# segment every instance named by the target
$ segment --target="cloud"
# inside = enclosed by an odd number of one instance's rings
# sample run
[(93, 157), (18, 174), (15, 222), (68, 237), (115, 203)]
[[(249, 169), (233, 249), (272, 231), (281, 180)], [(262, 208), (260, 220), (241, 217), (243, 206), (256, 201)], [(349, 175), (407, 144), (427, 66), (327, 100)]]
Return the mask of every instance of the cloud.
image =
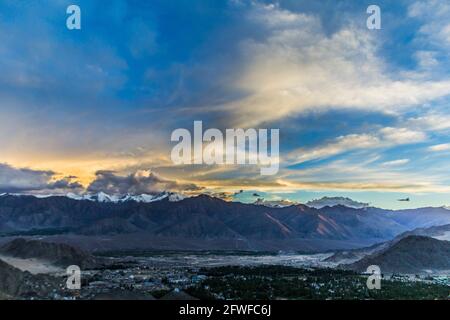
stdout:
[[(436, 131), (450, 129), (446, 97), (450, 92), (450, 77), (445, 65), (448, 52), (446, 38), (449, 12), (447, 3), (439, 1), (417, 1), (410, 7), (409, 18), (399, 11), (392, 18), (409, 29), (398, 28), (369, 32), (365, 27), (365, 13), (358, 5), (347, 11), (342, 4), (318, 10), (303, 10), (304, 6), (281, 1), (279, 5), (263, 5), (269, 1), (242, 1), (236, 10), (213, 4), (214, 10), (205, 9), (206, 4), (192, 6), (196, 14), (186, 14), (185, 6), (160, 4), (140, 6), (118, 0), (108, 5), (82, 0), (83, 32), (68, 32), (64, 27), (64, 1), (55, 2), (41, 14), (41, 5), (7, 1), (1, 11), (12, 18), (0, 21), (2, 48), (0, 52), (0, 95), (2, 104), (0, 114), (0, 147), (3, 161), (22, 167), (43, 163), (54, 171), (80, 176), (61, 179), (52, 171), (16, 172), (16, 179), (0, 178), (5, 187), (12, 180), (16, 190), (48, 188), (70, 189), (80, 180), (92, 190), (113, 193), (148, 193), (166, 190), (189, 190), (203, 186), (217, 192), (242, 189), (253, 190), (259, 186), (280, 191), (293, 188), (283, 182), (298, 179), (299, 186), (313, 188), (395, 188), (417, 181), (447, 184), (444, 163), (429, 165), (420, 153), (445, 148), (437, 146), (396, 150), (394, 146), (419, 143), (430, 137), (434, 144), (446, 142)], [(282, 169), (278, 175), (269, 179), (260, 177), (258, 168), (231, 166), (173, 166), (170, 160), (170, 131), (178, 127), (191, 128), (193, 116), (219, 128), (256, 127), (271, 122), (281, 129), (282, 156), (285, 152), (289, 157), (282, 165), (321, 159), (328, 161), (308, 163), (296, 170)], [(381, 164), (380, 159), (402, 159), (407, 157), (414, 158), (414, 170)], [(167, 17), (188, 29), (190, 37), (185, 37), (178, 27), (167, 27)], [(373, 156), (372, 152), (380, 157), (360, 170), (355, 166)], [(336, 154), (349, 161), (326, 166)], [(430, 181), (430, 167), (436, 167), (435, 180)], [(22, 175), (27, 176), (28, 185), (18, 179)], [(434, 113), (425, 113), (427, 107), (434, 107)], [(445, 160), (443, 152), (432, 156)], [(86, 14), (101, 9), (102, 15)], [(191, 30), (188, 25), (190, 20), (197, 21)], [(140, 170), (153, 167), (157, 173)]]
[(326, 158), (347, 152), (357, 150), (365, 150), (379, 148), (385, 148), (400, 145), (419, 143), (425, 141), (427, 138), (426, 134), (420, 131), (417, 131), (406, 128), (400, 128), (386, 127), (373, 134), (352, 134), (338, 137), (333, 141), (325, 145), (308, 149), (301, 148), (293, 151), (288, 155), (287, 160), (292, 163), (300, 163), (312, 160), (322, 159)]
[(218, 198), (223, 200), (226, 201), (232, 201), (235, 199), (234, 197), (236, 194), (232, 192), (207, 192), (209, 191), (203, 193), (206, 194), (212, 197)]
[[(450, 79), (438, 80), (413, 78), (390, 72), (388, 66), (378, 55), (381, 40), (372, 32), (350, 23), (330, 35), (326, 34), (319, 16), (291, 12), (276, 5), (262, 5), (255, 2), (244, 18), (253, 23), (253, 28), (260, 30), (261, 36), (243, 40), (239, 42), (240, 53), (238, 70), (230, 86), (242, 94), (242, 98), (220, 105), (221, 110), (231, 113), (231, 122), (237, 126), (256, 126), (264, 122), (281, 119), (305, 112), (321, 112), (331, 109), (356, 109), (394, 113), (412, 106), (416, 106), (450, 94)], [(426, 63), (432, 62), (429, 55)], [(425, 64), (425, 58), (423, 53), (422, 58)]]
[(380, 130), (380, 134), (382, 135), (383, 139), (386, 143), (395, 145), (410, 144), (421, 142), (425, 141), (427, 137), (426, 134), (420, 131), (417, 131), (406, 128), (399, 128), (387, 127)]
[[(450, 187), (443, 185), (438, 185), (426, 182), (420, 183), (411, 183), (410, 181), (394, 182), (381, 181), (379, 182), (374, 181), (368, 182), (355, 181), (349, 182), (319, 182), (321, 181), (313, 182), (302, 182), (280, 181), (281, 187), (280, 189), (286, 188), (289, 190), (328, 190), (341, 191), (345, 190), (350, 191), (372, 191), (395, 192), (422, 193), (420, 192), (441, 192), (446, 193), (450, 192)], [(273, 189), (274, 192), (279, 189)]]
[(408, 16), (424, 22), (419, 31), (420, 34), (428, 38), (428, 40), (438, 46), (450, 46), (450, 23), (447, 18), (450, 16), (450, 5), (447, 1), (433, 0), (424, 0), (420, 1), (417, 1), (410, 5), (408, 9)]
[(408, 163), (411, 161), (408, 159), (398, 159), (400, 160), (396, 160), (385, 162), (381, 165), (388, 166), (400, 166)]
[[(332, 190), (336, 191), (351, 190), (367, 190), (389, 192), (395, 192), (402, 191), (415, 193), (428, 192), (448, 192), (450, 189), (446, 180), (442, 175), (440, 170), (449, 170), (446, 166), (442, 169), (427, 165), (427, 169), (413, 170), (405, 166), (387, 166), (382, 163), (378, 165), (370, 160), (366, 160), (368, 156), (366, 153), (351, 156), (353, 157), (326, 162), (322, 162), (312, 167), (308, 166), (301, 170), (289, 169), (284, 169), (278, 180), (279, 186), (271, 188), (271, 192), (278, 190)], [(413, 165), (416, 167), (420, 166), (421, 159), (417, 159)]]
[(356, 134), (349, 135), (343, 136), (336, 138), (333, 142), (323, 146), (317, 147), (307, 150), (296, 150), (291, 157), (296, 154), (301, 154), (295, 161), (303, 162), (315, 159), (321, 159), (336, 155), (345, 152), (352, 150), (358, 149), (362, 149), (373, 148), (380, 145), (380, 142), (378, 137), (373, 136), (365, 134), (360, 135)]
[(7, 164), (0, 164), (0, 192), (7, 193), (23, 193), (62, 192), (70, 190), (73, 191), (82, 189), (82, 185), (76, 181), (74, 182), (72, 177), (66, 177), (62, 179), (56, 179), (57, 174), (52, 171), (48, 171), (34, 170), (26, 168), (15, 168)]
[(412, 127), (420, 128), (424, 130), (436, 132), (438, 131), (442, 131), (450, 129), (450, 115), (436, 112), (430, 112), (432, 113), (425, 114), (408, 120), (408, 124)]
[(438, 65), (438, 61), (436, 57), (436, 52), (430, 51), (418, 51), (414, 54), (420, 67), (424, 69), (429, 69), (434, 67)]
[(104, 192), (108, 194), (117, 194), (121, 195), (128, 194), (149, 194), (158, 193), (164, 191), (198, 191), (202, 188), (190, 183), (180, 183), (176, 181), (166, 179), (151, 171), (147, 170), (140, 170), (128, 175), (122, 176), (113, 171), (98, 171), (96, 174), (96, 179), (88, 186), (87, 191), (90, 192)]
[(429, 147), (429, 150), (435, 152), (445, 151), (449, 151), (450, 149), (450, 143), (445, 143), (447, 144), (440, 144), (432, 146)]

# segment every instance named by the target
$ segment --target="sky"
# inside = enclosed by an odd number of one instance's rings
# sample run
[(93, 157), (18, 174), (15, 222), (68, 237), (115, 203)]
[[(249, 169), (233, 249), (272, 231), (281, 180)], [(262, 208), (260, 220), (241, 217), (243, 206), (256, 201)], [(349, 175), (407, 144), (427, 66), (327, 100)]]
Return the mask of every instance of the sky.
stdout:
[[(2, 0), (0, 9), (0, 193), (53, 194), (96, 192), (102, 191), (110, 194), (153, 193), (168, 190), (190, 194), (207, 193), (229, 199), (252, 202), (256, 193), (268, 200), (306, 201), (324, 196), (345, 196), (383, 208), (401, 208), (450, 205), (450, 2), (435, 0), (364, 1), (240, 0), (217, 1), (197, 0), (148, 1), (120, 0), (67, 0), (30, 1)], [(202, 120), (204, 128), (280, 128), (280, 170), (275, 176), (261, 176), (258, 166), (220, 165), (175, 165), (171, 160), (171, 133), (178, 128), (193, 129), (194, 120)], [(381, 30), (368, 30), (366, 8), (373, 3), (381, 8)], [(81, 30), (68, 30), (66, 9), (73, 3), (81, 8)], [(408, 196), (411, 202), (397, 201)]]

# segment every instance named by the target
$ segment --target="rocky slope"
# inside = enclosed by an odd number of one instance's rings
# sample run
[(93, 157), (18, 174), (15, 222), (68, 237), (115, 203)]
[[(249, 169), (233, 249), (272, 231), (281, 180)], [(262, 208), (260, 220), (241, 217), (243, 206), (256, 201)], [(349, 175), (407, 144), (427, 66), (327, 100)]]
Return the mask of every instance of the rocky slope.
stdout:
[(438, 240), (433, 238), (413, 235), (414, 236), (407, 236), (385, 249), (369, 255), (354, 263), (342, 266), (343, 268), (363, 272), (371, 265), (378, 265), (381, 269), (383, 273), (420, 273), (444, 270), (450, 270), (450, 242)]
[(26, 299), (33, 298), (47, 297), (52, 290), (61, 286), (61, 281), (53, 277), (42, 275), (33, 275), (27, 272), (22, 272), (21, 270), (17, 269), (1, 260), (0, 261), (0, 299), (18, 299), (22, 298)]
[(1, 255), (24, 259), (28, 259), (32, 258), (46, 261), (51, 264), (64, 268), (66, 268), (71, 265), (77, 265), (83, 269), (89, 269), (94, 268), (100, 264), (97, 258), (95, 258), (91, 255), (77, 248), (65, 244), (44, 242), (44, 241), (27, 240), (18, 238), (0, 247), (0, 253)]

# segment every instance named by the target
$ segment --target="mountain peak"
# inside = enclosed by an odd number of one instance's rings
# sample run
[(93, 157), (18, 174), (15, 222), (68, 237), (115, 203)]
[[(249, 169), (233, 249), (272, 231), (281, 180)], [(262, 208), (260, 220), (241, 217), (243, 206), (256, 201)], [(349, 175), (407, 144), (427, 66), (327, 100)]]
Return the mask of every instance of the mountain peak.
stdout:
[(273, 200), (273, 201), (262, 199), (264, 198), (259, 198), (252, 204), (259, 205), (271, 208), (281, 208), (297, 205), (297, 203), (289, 200)]
[(350, 208), (359, 209), (365, 208), (369, 206), (369, 203), (364, 203), (356, 201), (346, 197), (324, 197), (320, 199), (317, 199), (307, 202), (306, 205), (313, 208), (320, 209), (326, 207), (342, 206)]
[(134, 195), (130, 194), (120, 195), (109, 195), (102, 191), (97, 193), (91, 194), (85, 194), (81, 195), (70, 193), (67, 194), (66, 197), (76, 200), (86, 200), (95, 202), (112, 203), (121, 203), (125, 202), (132, 201), (143, 203), (149, 203), (159, 201), (166, 199), (171, 202), (177, 202), (182, 200), (186, 198), (186, 196), (178, 193), (170, 192), (165, 191), (158, 194), (146, 194)]

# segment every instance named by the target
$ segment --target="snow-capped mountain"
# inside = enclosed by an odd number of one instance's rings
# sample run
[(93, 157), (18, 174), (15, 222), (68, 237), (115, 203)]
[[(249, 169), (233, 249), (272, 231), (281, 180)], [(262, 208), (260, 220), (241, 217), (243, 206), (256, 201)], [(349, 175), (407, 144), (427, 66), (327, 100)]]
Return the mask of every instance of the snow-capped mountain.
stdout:
[(66, 196), (69, 198), (76, 200), (86, 200), (100, 202), (118, 202), (119, 198), (114, 196), (110, 196), (103, 192), (100, 192), (96, 194), (86, 194), (80, 195), (72, 193), (68, 193)]
[(287, 200), (281, 200), (267, 201), (261, 198), (258, 199), (258, 200), (254, 202), (255, 205), (259, 205), (264, 206), (271, 208), (282, 208), (292, 206), (297, 204), (298, 203)]
[(323, 198), (310, 201), (305, 204), (309, 207), (320, 209), (326, 207), (333, 207), (339, 205), (351, 208), (360, 209), (368, 207), (369, 205), (368, 203), (364, 203), (352, 200), (352, 199), (344, 197), (323, 197)]
[(184, 195), (179, 193), (169, 193), (169, 194), (168, 198), (170, 202), (177, 202), (183, 200), (187, 198), (188, 197)]
[(187, 197), (179, 193), (167, 192), (163, 192), (159, 194), (153, 195), (148, 194), (134, 195), (127, 194), (122, 196), (118, 195), (109, 195), (103, 192), (100, 192), (95, 194), (87, 194), (79, 195), (72, 193), (68, 193), (66, 196), (69, 198), (76, 200), (86, 200), (95, 202), (99, 202), (108, 203), (108, 202), (117, 203), (123, 202), (132, 201), (143, 203), (149, 203), (153, 202), (160, 201), (167, 198), (171, 202), (177, 202), (182, 200)]

